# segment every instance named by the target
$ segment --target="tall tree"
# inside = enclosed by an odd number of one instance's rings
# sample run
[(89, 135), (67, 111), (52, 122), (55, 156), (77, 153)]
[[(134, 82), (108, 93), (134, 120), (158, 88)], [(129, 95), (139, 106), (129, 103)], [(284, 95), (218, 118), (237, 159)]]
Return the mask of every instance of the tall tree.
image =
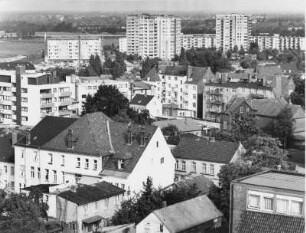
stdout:
[(248, 139), (250, 137), (257, 134), (258, 132), (258, 130), (256, 126), (256, 120), (254, 114), (235, 114), (233, 120), (233, 124), (232, 135), (234, 139), (240, 141), (244, 141)]
[(91, 96), (87, 96), (86, 100), (83, 104), (83, 108), (82, 115), (93, 112), (100, 111), (106, 114), (107, 116), (112, 117), (116, 115), (123, 109), (127, 109), (128, 107), (128, 99), (114, 86), (101, 85), (98, 90), (96, 94), (92, 97)]
[(244, 54), (245, 56), (245, 51), (243, 47), (244, 46), (241, 46), (239, 52), (238, 50), (239, 55), (243, 56)]
[(142, 79), (146, 76), (153, 67), (158, 67), (158, 61), (161, 59), (157, 58), (151, 59), (148, 57), (146, 57), (146, 59), (142, 61), (142, 68), (140, 72), (140, 75)]
[(179, 59), (179, 64), (182, 65), (187, 65), (188, 63), (186, 53), (184, 48), (182, 46), (181, 51)]
[(278, 137), (283, 143), (284, 148), (287, 148), (287, 144), (288, 140), (292, 135), (293, 131), (292, 112), (290, 108), (288, 106), (281, 111), (277, 117), (277, 121), (274, 122), (273, 127), (273, 132), (274, 136)]
[(290, 95), (291, 100), (293, 104), (296, 104), (302, 106), (304, 109), (305, 107), (305, 79), (304, 81), (301, 77), (301, 74), (294, 74), (293, 77), (294, 82), (295, 86), (295, 88), (293, 92)]
[(233, 49), (233, 53), (238, 53), (238, 46), (236, 44)]

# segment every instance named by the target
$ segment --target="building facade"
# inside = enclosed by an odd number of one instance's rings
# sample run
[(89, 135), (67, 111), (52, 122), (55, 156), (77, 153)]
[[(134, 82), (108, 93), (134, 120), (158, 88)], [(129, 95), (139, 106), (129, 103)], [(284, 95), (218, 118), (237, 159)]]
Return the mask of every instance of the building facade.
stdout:
[(305, 178), (303, 174), (292, 173), (281, 171), (264, 171), (266, 172), (259, 173), (235, 180), (231, 183), (230, 200), (230, 233), (245, 233), (252, 232), (255, 228), (257, 232), (277, 232), (300, 233), (304, 232), (305, 228), (304, 214), (305, 196)]
[(126, 23), (127, 33), (127, 54), (137, 54), (143, 58), (147, 57), (153, 58), (158, 57), (164, 60), (171, 60), (175, 55), (180, 53), (180, 47), (181, 39), (180, 41), (181, 29), (181, 21), (179, 18), (169, 15), (159, 15), (143, 14), (139, 15), (138, 14), (134, 15), (128, 15)]
[(222, 48), (226, 51), (232, 49), (237, 46), (239, 50), (242, 46), (246, 51), (249, 47), (249, 39), (251, 31), (249, 17), (245, 15), (241, 14), (237, 14), (231, 13), (233, 14), (221, 15), (221, 14), (216, 16), (216, 49)]
[(119, 51), (123, 53), (126, 53), (127, 51), (127, 38), (125, 37), (120, 37), (119, 40)]
[(8, 71), (0, 70), (0, 123), (33, 126), (39, 122), (45, 115), (62, 116), (70, 116), (76, 113), (76, 106), (73, 98), (75, 90), (72, 83), (69, 80), (65, 82), (58, 79), (54, 73), (40, 73), (33, 71), (26, 71), (24, 66), (17, 66), (15, 71)]
[(80, 65), (88, 62), (91, 55), (98, 55), (102, 61), (103, 57), (103, 50), (102, 37), (96, 36), (97, 37), (91, 36), (61, 36), (63, 37), (51, 38), (46, 38), (46, 45), (45, 62), (67, 62), (71, 63), (75, 65)]
[(188, 50), (192, 48), (215, 48), (216, 46), (216, 35), (214, 34), (183, 34), (182, 32), (181, 37), (181, 47), (185, 49), (186, 50)]

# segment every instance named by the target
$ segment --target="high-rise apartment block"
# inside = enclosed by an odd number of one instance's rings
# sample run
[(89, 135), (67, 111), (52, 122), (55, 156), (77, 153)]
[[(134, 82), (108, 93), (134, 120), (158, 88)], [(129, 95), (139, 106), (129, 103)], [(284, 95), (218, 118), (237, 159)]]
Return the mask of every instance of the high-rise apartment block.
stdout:
[(175, 55), (180, 53), (181, 46), (180, 48), (181, 39), (180, 41), (181, 31), (181, 20), (175, 16), (167, 15), (159, 15), (143, 14), (139, 15), (138, 14), (127, 16), (127, 54), (137, 54), (143, 57), (147, 57), (153, 58), (158, 57), (164, 60), (171, 60)]
[(215, 34), (183, 34), (182, 32), (181, 37), (181, 47), (187, 50), (191, 49), (192, 47), (197, 48), (212, 48), (216, 47), (216, 38)]
[(249, 17), (245, 15), (239, 14), (233, 14), (222, 15), (216, 15), (216, 45), (217, 49), (222, 47), (225, 51), (231, 49), (233, 49), (236, 45), (240, 50), (241, 46), (245, 49), (248, 49), (249, 45), (249, 38), (251, 30), (250, 26)]
[(60, 36), (62, 37), (48, 38), (46, 41), (46, 47), (45, 62), (69, 62), (75, 64), (80, 64), (88, 62), (91, 55), (99, 55), (100, 58), (103, 59), (103, 52), (102, 38), (98, 36)]

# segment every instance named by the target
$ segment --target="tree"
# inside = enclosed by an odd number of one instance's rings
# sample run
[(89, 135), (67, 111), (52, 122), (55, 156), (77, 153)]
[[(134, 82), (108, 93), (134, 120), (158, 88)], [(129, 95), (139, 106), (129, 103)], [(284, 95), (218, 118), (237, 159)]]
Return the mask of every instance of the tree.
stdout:
[(254, 42), (251, 42), (249, 48), (249, 53), (252, 54), (258, 54), (259, 50), (259, 48), (258, 43)]
[(253, 174), (260, 171), (259, 167), (250, 166), (244, 163), (230, 163), (222, 166), (219, 173), (218, 172), (219, 182), (219, 187), (212, 185), (210, 188), (209, 194), (209, 198), (213, 201), (217, 208), (223, 213), (226, 220), (230, 219), (229, 218), (230, 196), (230, 185), (233, 180), (246, 176)]
[(236, 44), (233, 49), (233, 53), (238, 53), (238, 46)]
[(273, 127), (273, 135), (279, 138), (283, 143), (284, 148), (286, 148), (289, 137), (292, 136), (293, 130), (292, 125), (293, 127), (292, 116), (292, 112), (290, 108), (288, 107), (286, 107), (279, 113), (277, 117), (277, 121), (274, 122)]
[(42, 233), (46, 232), (44, 225), (39, 219), (40, 213), (39, 207), (34, 203), (32, 199), (24, 194), (11, 194), (10, 197), (0, 197), (0, 232), (5, 233), (21, 233), (19, 232), (28, 233)]
[(244, 46), (241, 46), (239, 51), (238, 54), (242, 56), (245, 55), (245, 51), (243, 47)]
[(83, 107), (82, 115), (89, 113), (100, 111), (107, 115), (107, 116), (112, 117), (116, 115), (123, 109), (127, 109), (128, 107), (128, 99), (114, 86), (101, 85), (98, 90), (96, 94), (92, 97), (91, 96), (87, 96), (86, 100), (83, 104), (82, 109)]
[(226, 54), (227, 58), (230, 59), (231, 59), (232, 55), (232, 51), (229, 49)]
[(186, 53), (184, 48), (182, 46), (181, 51), (179, 59), (179, 64), (182, 65), (187, 65), (188, 63)]
[(283, 169), (288, 169), (287, 158), (287, 152), (280, 148), (281, 143), (278, 139), (270, 136), (253, 136), (247, 140), (247, 141), (244, 145), (248, 152), (244, 156), (244, 160), (249, 162), (253, 165), (251, 166), (260, 167), (277, 168), (278, 165), (281, 165)]
[(249, 58), (244, 58), (242, 61), (241, 59), (240, 66), (245, 69), (251, 68), (255, 69), (255, 68), (257, 65), (257, 61), (255, 60), (253, 60)]
[(45, 202), (43, 198), (44, 196), (40, 189), (36, 187), (35, 189), (35, 187), (30, 191), (29, 195), (29, 199), (30, 197), (39, 208), (40, 212), (40, 216), (43, 218), (46, 218), (47, 222), (48, 220), (48, 216), (47, 212), (49, 208), (48, 204)]
[(295, 87), (294, 91), (290, 94), (290, 98), (293, 104), (301, 105), (304, 109), (305, 107), (305, 79), (304, 81), (301, 77), (301, 74), (294, 74), (293, 77), (294, 82), (295, 86)]
[(232, 137), (239, 141), (243, 141), (248, 139), (250, 137), (257, 134), (258, 132), (258, 130), (256, 126), (256, 120), (254, 114), (235, 114), (233, 120), (233, 126), (232, 133)]
[(142, 79), (146, 76), (153, 67), (158, 67), (158, 61), (161, 59), (157, 58), (151, 59), (148, 57), (144, 60), (143, 60), (142, 64), (142, 68), (140, 72), (140, 75)]

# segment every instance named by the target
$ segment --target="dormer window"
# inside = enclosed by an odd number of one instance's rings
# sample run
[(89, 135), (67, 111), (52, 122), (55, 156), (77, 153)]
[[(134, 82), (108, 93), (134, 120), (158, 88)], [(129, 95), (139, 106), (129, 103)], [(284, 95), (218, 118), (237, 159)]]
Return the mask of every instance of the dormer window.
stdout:
[(118, 168), (119, 170), (124, 169), (124, 160), (120, 159), (118, 159)]

